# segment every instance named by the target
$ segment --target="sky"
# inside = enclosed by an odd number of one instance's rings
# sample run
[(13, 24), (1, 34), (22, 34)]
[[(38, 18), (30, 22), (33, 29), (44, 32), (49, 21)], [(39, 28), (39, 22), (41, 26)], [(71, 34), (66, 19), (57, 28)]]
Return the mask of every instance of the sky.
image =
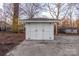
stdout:
[(3, 3), (0, 3), (0, 8), (3, 8)]

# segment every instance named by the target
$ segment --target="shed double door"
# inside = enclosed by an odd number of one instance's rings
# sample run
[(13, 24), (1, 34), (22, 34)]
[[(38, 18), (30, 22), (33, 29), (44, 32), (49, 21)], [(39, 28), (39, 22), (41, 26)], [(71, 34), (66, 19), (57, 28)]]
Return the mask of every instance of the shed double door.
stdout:
[(33, 40), (53, 40), (54, 38), (54, 26), (50, 23), (32, 23), (28, 24), (29, 26), (29, 30), (28, 33), (29, 31), (28, 35), (29, 33), (28, 37)]

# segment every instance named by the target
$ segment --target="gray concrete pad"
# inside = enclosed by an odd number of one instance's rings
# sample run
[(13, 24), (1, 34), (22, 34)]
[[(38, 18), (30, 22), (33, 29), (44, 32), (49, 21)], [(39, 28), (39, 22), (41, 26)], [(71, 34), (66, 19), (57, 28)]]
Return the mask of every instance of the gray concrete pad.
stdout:
[(21, 44), (14, 48), (12, 48), (14, 49), (5, 55), (8, 56), (79, 56), (79, 36), (57, 36), (56, 35), (55, 40), (51, 41), (30, 41), (24, 40)]

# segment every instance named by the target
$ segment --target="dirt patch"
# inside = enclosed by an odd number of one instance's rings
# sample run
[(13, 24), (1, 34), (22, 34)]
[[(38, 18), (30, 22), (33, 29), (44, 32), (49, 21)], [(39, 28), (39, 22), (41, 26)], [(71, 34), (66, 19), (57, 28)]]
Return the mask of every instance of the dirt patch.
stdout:
[(5, 32), (0, 32), (0, 56), (2, 56), (6, 54), (8, 52), (14, 47), (24, 40), (25, 36), (26, 35), (22, 32), (23, 33), (17, 33)]

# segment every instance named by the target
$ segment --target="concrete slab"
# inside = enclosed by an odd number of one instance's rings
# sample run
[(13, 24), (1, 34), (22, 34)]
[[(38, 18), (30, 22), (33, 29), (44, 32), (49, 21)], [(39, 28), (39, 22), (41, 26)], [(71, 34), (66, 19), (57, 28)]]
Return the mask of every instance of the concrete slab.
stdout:
[(19, 45), (13, 49), (13, 50), (6, 54), (6, 56), (79, 56), (79, 36), (57, 36), (56, 35), (55, 40), (51, 41), (29, 41), (25, 40)]

